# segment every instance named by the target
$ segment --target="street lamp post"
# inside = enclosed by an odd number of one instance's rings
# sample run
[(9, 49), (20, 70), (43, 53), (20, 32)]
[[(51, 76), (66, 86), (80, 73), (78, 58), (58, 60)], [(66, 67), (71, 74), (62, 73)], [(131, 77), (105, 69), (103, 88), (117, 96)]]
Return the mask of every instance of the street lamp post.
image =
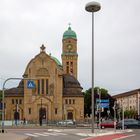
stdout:
[(97, 92), (99, 96), (99, 131), (101, 128), (101, 93), (99, 89), (97, 89)]
[(117, 102), (115, 100), (114, 105), (114, 130), (116, 133), (116, 106)]
[(124, 130), (124, 105), (122, 103), (122, 130)]
[(95, 124), (94, 119), (94, 12), (96, 12), (100, 10), (101, 8), (100, 4), (97, 2), (90, 2), (86, 4), (85, 9), (87, 11), (92, 13), (92, 133), (94, 133), (94, 122)]

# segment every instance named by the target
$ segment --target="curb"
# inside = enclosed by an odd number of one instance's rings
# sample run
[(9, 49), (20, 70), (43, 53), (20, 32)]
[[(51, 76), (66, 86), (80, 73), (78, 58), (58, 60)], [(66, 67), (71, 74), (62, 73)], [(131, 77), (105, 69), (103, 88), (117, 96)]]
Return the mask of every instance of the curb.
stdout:
[(114, 132), (114, 131), (107, 132), (103, 132), (89, 133), (76, 133), (77, 135), (82, 136), (96, 137), (100, 136), (104, 136), (109, 135), (116, 134), (129, 133), (134, 131), (130, 129), (127, 130), (119, 131)]

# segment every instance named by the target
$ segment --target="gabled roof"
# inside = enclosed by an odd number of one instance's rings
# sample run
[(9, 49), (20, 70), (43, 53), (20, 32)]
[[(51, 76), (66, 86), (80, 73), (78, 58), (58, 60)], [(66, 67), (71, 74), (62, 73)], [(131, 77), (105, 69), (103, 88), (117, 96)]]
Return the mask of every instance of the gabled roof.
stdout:
[(111, 96), (114, 98), (119, 98), (132, 95), (137, 94), (138, 91), (140, 91), (140, 89), (137, 89), (133, 90), (126, 92), (118, 94)]
[(24, 84), (22, 79), (21, 81), (18, 86), (18, 87), (13, 88), (5, 90), (5, 95), (6, 97), (13, 96), (24, 96)]

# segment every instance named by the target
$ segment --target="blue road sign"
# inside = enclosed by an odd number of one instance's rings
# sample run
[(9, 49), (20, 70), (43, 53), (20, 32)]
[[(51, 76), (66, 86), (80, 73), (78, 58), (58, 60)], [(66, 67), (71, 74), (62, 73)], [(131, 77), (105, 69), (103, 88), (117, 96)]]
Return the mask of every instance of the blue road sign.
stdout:
[(101, 108), (109, 108), (109, 103), (101, 103)]
[(109, 99), (100, 99), (102, 100), (96, 99), (96, 104), (102, 108), (109, 108)]
[(109, 103), (109, 99), (100, 99), (102, 100), (96, 99), (96, 103), (100, 103), (98, 102), (105, 103)]
[(27, 83), (27, 88), (31, 88), (31, 89), (35, 88), (35, 85), (33, 80), (28, 80)]

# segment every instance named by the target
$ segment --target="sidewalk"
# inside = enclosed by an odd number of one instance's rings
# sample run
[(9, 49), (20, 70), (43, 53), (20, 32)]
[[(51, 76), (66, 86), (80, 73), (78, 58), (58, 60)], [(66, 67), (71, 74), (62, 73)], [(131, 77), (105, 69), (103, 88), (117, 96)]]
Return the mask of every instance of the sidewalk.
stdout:
[[(91, 137), (96, 138), (94, 137), (104, 136), (118, 134), (122, 134), (131, 132), (133, 131), (129, 129), (123, 130), (116, 130), (116, 131), (113, 129), (104, 129), (98, 130), (100, 129), (95, 129), (94, 133), (91, 132), (91, 129), (86, 129), (82, 128), (80, 129), (70, 128), (72, 129), (68, 128), (70, 129), (66, 128), (67, 129), (63, 128), (59, 128), (55, 127), (57, 128), (47, 128), (48, 131), (58, 131), (58, 129), (61, 133), (61, 131), (65, 133), (73, 134), (85, 137)], [(8, 132), (6, 133), (0, 133), (0, 140), (10, 140), (8, 139), (13, 140), (31, 140), (31, 137), (20, 135), (13, 133)], [(36, 129), (40, 129), (39, 127), (35, 127), (37, 128), (33, 128)], [(20, 128), (16, 128), (14, 129), (18, 129)], [(29, 129), (31, 128), (29, 127), (28, 127)], [(27, 129), (26, 127), (25, 129)], [(31, 129), (33, 129), (32, 127)]]
[(85, 130), (81, 129), (77, 131), (76, 134), (82, 136), (86, 136), (93, 137), (102, 136), (115, 134), (119, 134), (133, 132), (131, 129), (120, 130), (116, 130), (116, 131), (112, 129), (104, 129), (98, 130), (100, 129), (95, 129), (94, 133), (91, 132), (91, 129), (83, 129)]
[(31, 140), (31, 138), (27, 136), (18, 135), (13, 133), (0, 133), (0, 140)]

